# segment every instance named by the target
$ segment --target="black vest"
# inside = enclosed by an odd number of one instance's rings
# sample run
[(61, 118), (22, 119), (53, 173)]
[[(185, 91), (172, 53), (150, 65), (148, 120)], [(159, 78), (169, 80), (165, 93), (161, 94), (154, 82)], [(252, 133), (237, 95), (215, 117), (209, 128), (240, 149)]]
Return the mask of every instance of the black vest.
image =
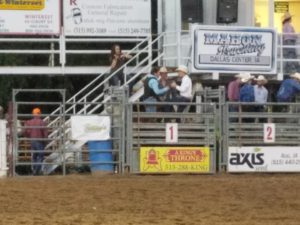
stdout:
[(155, 77), (147, 77), (144, 82), (144, 99), (148, 99), (146, 98), (151, 97), (157, 98), (157, 96), (153, 90), (153, 88), (152, 90), (149, 86), (149, 81), (153, 79), (157, 79), (156, 80), (158, 79)]

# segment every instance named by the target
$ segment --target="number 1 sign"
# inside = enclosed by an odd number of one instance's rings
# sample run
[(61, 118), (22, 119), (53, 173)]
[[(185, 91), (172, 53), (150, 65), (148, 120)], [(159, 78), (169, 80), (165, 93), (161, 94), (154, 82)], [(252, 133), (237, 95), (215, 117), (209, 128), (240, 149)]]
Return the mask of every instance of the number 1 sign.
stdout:
[(267, 143), (274, 143), (275, 141), (275, 124), (273, 123), (265, 123), (264, 126), (264, 142)]
[(178, 124), (176, 123), (166, 123), (166, 143), (178, 143)]

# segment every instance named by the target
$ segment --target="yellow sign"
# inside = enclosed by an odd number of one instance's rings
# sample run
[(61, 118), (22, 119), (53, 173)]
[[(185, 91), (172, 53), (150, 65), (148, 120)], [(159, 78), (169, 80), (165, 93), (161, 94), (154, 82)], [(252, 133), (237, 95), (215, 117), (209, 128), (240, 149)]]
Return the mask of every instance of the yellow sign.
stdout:
[(44, 9), (45, 5), (45, 0), (0, 0), (0, 10), (40, 10)]
[(209, 147), (141, 147), (140, 152), (140, 172), (151, 173), (206, 173), (210, 172), (210, 152)]

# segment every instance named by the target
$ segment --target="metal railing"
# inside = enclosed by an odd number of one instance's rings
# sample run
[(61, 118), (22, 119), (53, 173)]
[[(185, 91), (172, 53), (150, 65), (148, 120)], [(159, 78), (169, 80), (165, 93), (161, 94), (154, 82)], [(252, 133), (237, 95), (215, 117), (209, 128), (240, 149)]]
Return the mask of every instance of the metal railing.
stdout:
[[(252, 103), (237, 103), (229, 102), (224, 105), (224, 114), (224, 141), (221, 158), (220, 166), (227, 166), (228, 148), (231, 147), (254, 146), (300, 146), (300, 116), (299, 118), (300, 107), (300, 103), (267, 103), (263, 105)], [(273, 123), (275, 126), (275, 141), (272, 143), (268, 143), (264, 142), (264, 123)]]
[[(174, 105), (174, 103), (164, 103), (160, 102), (154, 103), (137, 102), (127, 104), (127, 125), (126, 138), (127, 142), (126, 146), (126, 155), (127, 157), (125, 163), (130, 169), (130, 173), (140, 173), (140, 148), (146, 146), (156, 148), (154, 147), (179, 146), (188, 147), (192, 146), (203, 147), (208, 147), (210, 152), (210, 164), (209, 173), (214, 173), (216, 166), (216, 150), (217, 142), (216, 137), (217, 127), (215, 121), (216, 121), (217, 113), (216, 105), (212, 103), (207, 104), (203, 103), (179, 103), (182, 105), (186, 105), (186, 109), (183, 113), (169, 112), (164, 112), (163, 108), (167, 105)], [(178, 141), (174, 143), (170, 143), (166, 142), (166, 123), (178, 123)], [(156, 112), (145, 112), (144, 108), (148, 105), (156, 106), (157, 110)], [(193, 110), (200, 105), (203, 110), (199, 115)]]
[[(141, 52), (141, 49), (135, 48), (134, 50), (130, 49), (142, 42), (145, 41), (145, 38), (72, 38), (61, 35), (59, 36), (36, 38), (22, 37), (18, 38), (4, 37), (0, 37), (0, 44), (3, 44), (0, 50), (0, 55), (6, 57), (13, 57), (14, 60), (8, 61), (10, 60), (3, 61), (0, 67), (0, 74), (28, 74), (30, 75), (37, 74), (97, 74), (100, 72), (104, 72), (108, 68), (107, 63), (110, 53), (109, 47), (116, 43), (119, 44), (126, 43), (127, 49), (123, 49), (123, 52), (129, 52), (133, 54)], [(136, 63), (139, 63), (139, 58), (136, 58)], [(15, 66), (12, 70), (11, 66)], [(75, 64), (77, 66), (71, 66)], [(33, 57), (38, 56), (38, 58)]]
[[(90, 167), (92, 168), (107, 165), (111, 165), (111, 169), (110, 173), (118, 172), (123, 173), (123, 163), (124, 140), (123, 133), (125, 124), (122, 123), (124, 115), (123, 111), (124, 107), (124, 100), (127, 96), (123, 92), (119, 95), (112, 93), (112, 99), (107, 102), (91, 102), (65, 103), (64, 101), (52, 102), (39, 101), (29, 102), (23, 102), (17, 99), (17, 95), (28, 92), (36, 92), (36, 90), (14, 90), (14, 113), (13, 117), (14, 125), (14, 153), (13, 161), (14, 175), (32, 175), (36, 167), (40, 167), (39, 175), (46, 175), (56, 171), (56, 174), (66, 175), (70, 171), (74, 170), (79, 171), (90, 171)], [(99, 145), (93, 150), (93, 145), (89, 146), (85, 145), (86, 141), (82, 143), (78, 140), (73, 140), (71, 136), (67, 136), (65, 131), (71, 129), (71, 124), (66, 124), (65, 121), (69, 121), (74, 114), (65, 112), (64, 108), (74, 104), (81, 106), (85, 104), (94, 105), (102, 104), (105, 109), (101, 116), (109, 117), (111, 122), (111, 138), (107, 141), (110, 146)], [(60, 111), (55, 114), (41, 114), (40, 117), (48, 117), (49, 121), (56, 120), (59, 122), (43, 127), (29, 126), (24, 122), (32, 118), (32, 113), (22, 113), (24, 106), (31, 109), (37, 105), (43, 108), (51, 106), (60, 106)], [(58, 136), (43, 138), (31, 138), (24, 134), (24, 130), (43, 128), (49, 132), (55, 130)], [(45, 143), (50, 142), (55, 150), (49, 149), (50, 148), (37, 150), (32, 148), (31, 141)], [(100, 153), (109, 153), (112, 159), (109, 161), (99, 161), (92, 158)], [(39, 154), (43, 155), (42, 160), (38, 161), (34, 158)], [(58, 92), (65, 93), (62, 90), (48, 90), (48, 92)], [(82, 113), (81, 116), (87, 116), (91, 114)], [(83, 145), (78, 146), (77, 142), (79, 142)], [(19, 123), (16, 121), (24, 121)]]
[[(104, 103), (110, 99), (109, 95), (105, 96), (105, 90), (107, 90), (107, 85), (110, 79), (114, 76), (120, 71), (123, 70), (125, 71), (124, 82), (123, 87), (127, 86), (135, 80), (139, 79), (142, 74), (146, 73), (150, 70), (152, 65), (158, 61), (163, 55), (161, 54), (156, 57), (157, 58), (152, 59), (152, 46), (158, 42), (164, 35), (161, 35), (151, 42), (151, 39), (146, 39), (130, 51), (127, 53), (129, 54), (141, 48), (141, 51), (136, 54), (124, 64), (124, 65), (114, 72), (108, 75), (106, 75), (109, 71), (96, 77), (94, 80), (87, 85), (80, 91), (68, 100), (66, 101), (67, 105), (66, 109), (66, 113), (79, 114), (89, 114), (98, 113)], [(148, 53), (133, 69), (129, 70), (127, 68), (130, 63), (141, 57), (144, 52)], [(53, 138), (59, 134), (55, 130), (48, 136)], [(134, 73), (132, 72), (138, 71), (131, 78), (127, 80), (127, 74)], [(104, 102), (99, 104), (87, 104), (87, 102), (95, 103), (96, 102)], [(58, 122), (54, 120), (49, 123), (49, 126)], [(70, 129), (64, 131), (68, 137)], [(47, 147), (48, 149), (51, 148), (53, 143), (50, 143)], [(51, 115), (56, 113), (58, 109), (51, 113)], [(69, 120), (66, 121), (66, 127), (69, 123)], [(82, 106), (78, 105), (83, 102)], [(49, 120), (46, 117), (45, 120)]]

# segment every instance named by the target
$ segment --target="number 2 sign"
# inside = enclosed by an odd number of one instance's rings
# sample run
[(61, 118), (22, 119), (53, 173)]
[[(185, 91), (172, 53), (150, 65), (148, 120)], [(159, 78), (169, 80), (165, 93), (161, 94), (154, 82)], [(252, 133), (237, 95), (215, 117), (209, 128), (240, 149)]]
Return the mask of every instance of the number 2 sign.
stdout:
[(274, 143), (275, 141), (275, 124), (273, 123), (265, 123), (264, 126), (264, 142), (267, 143)]
[(178, 143), (178, 124), (176, 123), (166, 123), (166, 143)]

